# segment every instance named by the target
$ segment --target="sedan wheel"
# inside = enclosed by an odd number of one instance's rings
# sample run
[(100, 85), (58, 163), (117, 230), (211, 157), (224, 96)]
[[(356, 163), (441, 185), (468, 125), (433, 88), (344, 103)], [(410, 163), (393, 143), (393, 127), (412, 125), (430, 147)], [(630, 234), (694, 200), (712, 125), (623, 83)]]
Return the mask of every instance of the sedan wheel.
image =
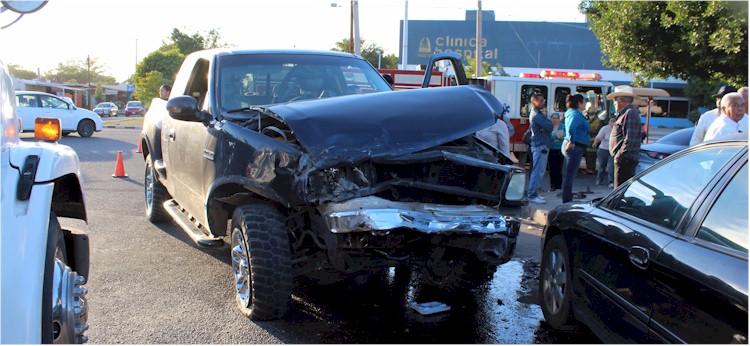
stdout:
[(96, 127), (93, 121), (89, 119), (85, 119), (80, 122), (78, 126), (77, 131), (80, 136), (84, 138), (91, 137), (95, 131)]
[(542, 298), (541, 307), (546, 320), (553, 328), (565, 330), (575, 327), (575, 320), (572, 313), (572, 285), (570, 261), (564, 237), (561, 235), (557, 235), (550, 240), (545, 247), (542, 260), (539, 283), (539, 290)]

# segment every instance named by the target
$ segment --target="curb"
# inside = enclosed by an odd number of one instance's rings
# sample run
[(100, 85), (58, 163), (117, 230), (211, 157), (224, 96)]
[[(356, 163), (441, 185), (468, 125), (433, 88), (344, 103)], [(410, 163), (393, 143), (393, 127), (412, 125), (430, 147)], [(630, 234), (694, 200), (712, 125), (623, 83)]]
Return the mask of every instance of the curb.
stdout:
[(122, 129), (142, 129), (142, 126), (130, 126), (112, 125), (103, 125), (103, 128), (107, 128)]

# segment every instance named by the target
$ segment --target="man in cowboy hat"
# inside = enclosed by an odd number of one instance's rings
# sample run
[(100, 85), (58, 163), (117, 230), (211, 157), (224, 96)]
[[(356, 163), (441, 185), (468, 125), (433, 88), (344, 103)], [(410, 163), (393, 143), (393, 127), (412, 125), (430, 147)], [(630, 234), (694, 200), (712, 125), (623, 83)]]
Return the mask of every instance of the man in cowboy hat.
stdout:
[(702, 143), (706, 134), (707, 130), (713, 121), (718, 118), (720, 111), (720, 103), (723, 96), (729, 93), (738, 91), (735, 87), (728, 85), (723, 85), (716, 94), (712, 97), (716, 99), (716, 108), (703, 113), (700, 117), (690, 141), (689, 145), (692, 146)]
[(616, 86), (615, 91), (607, 96), (608, 100), (615, 100), (617, 112), (617, 117), (615, 122), (612, 126), (612, 130), (609, 145), (609, 150), (614, 160), (614, 187), (616, 188), (634, 175), (639, 160), (641, 139), (641, 116), (637, 108), (632, 104), (636, 96), (634, 94), (631, 86)]

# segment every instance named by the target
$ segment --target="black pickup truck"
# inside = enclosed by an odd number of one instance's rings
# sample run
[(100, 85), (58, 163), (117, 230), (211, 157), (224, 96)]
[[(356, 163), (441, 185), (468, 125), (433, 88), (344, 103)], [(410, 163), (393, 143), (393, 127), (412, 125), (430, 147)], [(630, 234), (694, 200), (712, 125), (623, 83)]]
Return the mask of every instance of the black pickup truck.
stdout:
[(201, 246), (230, 245), (237, 301), (243, 314), (254, 320), (275, 319), (287, 312), (295, 276), (308, 275), (343, 277), (400, 268), (414, 273), (424, 283), (448, 291), (473, 288), (491, 278), (497, 266), (508, 261), (514, 252), (520, 222), (503, 211), (524, 204), (525, 172), (484, 142), (474, 137), (474, 133), (493, 124), (503, 105), (485, 89), (472, 85), (395, 91), (367, 61), (356, 55), (334, 52), (289, 50), (267, 51), (208, 50), (189, 54), (178, 72), (169, 101), (155, 99), (145, 117), (141, 144), (146, 165), (144, 178), (146, 215), (153, 222), (173, 220)]

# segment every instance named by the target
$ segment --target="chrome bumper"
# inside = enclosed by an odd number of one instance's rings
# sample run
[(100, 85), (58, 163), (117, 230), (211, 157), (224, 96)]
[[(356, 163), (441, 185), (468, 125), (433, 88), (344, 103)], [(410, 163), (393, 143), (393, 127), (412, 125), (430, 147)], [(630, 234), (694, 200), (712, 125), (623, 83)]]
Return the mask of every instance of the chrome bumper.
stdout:
[(332, 233), (341, 233), (379, 231), (401, 228), (407, 228), (430, 234), (451, 233), (504, 234), (514, 238), (518, 233), (518, 222), (512, 222), (510, 217), (501, 215), (497, 209), (481, 205), (456, 206), (452, 205), (431, 204), (415, 202), (395, 202), (371, 196), (351, 200), (341, 203), (331, 203), (320, 206), (320, 210), (326, 221), (328, 226)]

